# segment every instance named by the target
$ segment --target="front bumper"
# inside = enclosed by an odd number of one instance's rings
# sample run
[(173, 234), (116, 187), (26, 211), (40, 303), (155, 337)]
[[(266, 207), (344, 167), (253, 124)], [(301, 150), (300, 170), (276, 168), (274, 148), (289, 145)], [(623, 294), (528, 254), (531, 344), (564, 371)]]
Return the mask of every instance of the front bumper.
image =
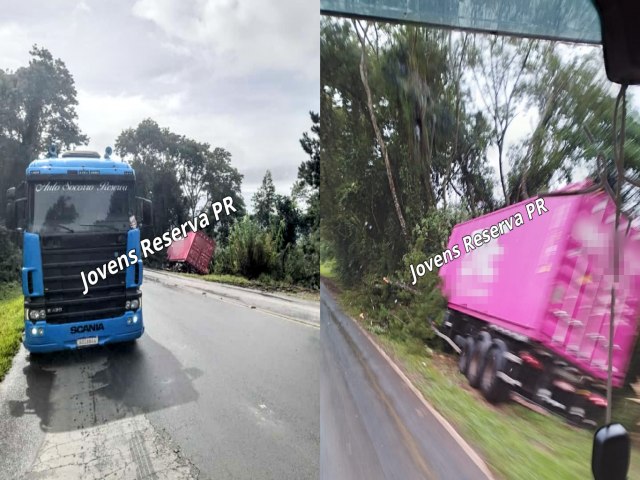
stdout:
[[(142, 309), (135, 311), (128, 311), (122, 316), (97, 320), (60, 324), (48, 324), (44, 321), (33, 322), (25, 320), (25, 329), (23, 339), (23, 344), (28, 351), (36, 353), (43, 353), (66, 350), (77, 349), (77, 340), (90, 337), (98, 337), (98, 345), (103, 345), (113, 343), (131, 341), (140, 337), (144, 332)], [(42, 327), (42, 336), (37, 332)], [(36, 335), (31, 331), (36, 328)]]

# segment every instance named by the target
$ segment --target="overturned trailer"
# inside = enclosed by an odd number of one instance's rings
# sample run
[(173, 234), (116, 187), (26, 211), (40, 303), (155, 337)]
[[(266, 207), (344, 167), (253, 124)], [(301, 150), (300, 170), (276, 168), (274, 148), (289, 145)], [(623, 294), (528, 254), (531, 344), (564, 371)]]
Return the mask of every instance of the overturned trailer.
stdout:
[(184, 272), (205, 274), (209, 273), (209, 268), (210, 262), (214, 254), (216, 245), (214, 240), (201, 231), (187, 233), (185, 237), (171, 244), (167, 251), (167, 268), (171, 270)]
[[(440, 274), (448, 304), (448, 312), (443, 332), (460, 347), (459, 368), (473, 387), (479, 388), (489, 401), (500, 402), (515, 394), (580, 424), (595, 425), (601, 421), (606, 405), (605, 383), (607, 378), (611, 293), (613, 282), (612, 247), (616, 205), (606, 192), (598, 191), (590, 194), (544, 197), (546, 212), (466, 253), (464, 248), (459, 258), (442, 266)], [(615, 289), (615, 304), (612, 369), (614, 386), (620, 387), (624, 382), (638, 332), (638, 316), (640, 309), (640, 232), (622, 217), (620, 227), (622, 259), (619, 282)], [(448, 248), (463, 244), (463, 237), (473, 236), (518, 213), (526, 217), (526, 206), (534, 198), (454, 226)]]

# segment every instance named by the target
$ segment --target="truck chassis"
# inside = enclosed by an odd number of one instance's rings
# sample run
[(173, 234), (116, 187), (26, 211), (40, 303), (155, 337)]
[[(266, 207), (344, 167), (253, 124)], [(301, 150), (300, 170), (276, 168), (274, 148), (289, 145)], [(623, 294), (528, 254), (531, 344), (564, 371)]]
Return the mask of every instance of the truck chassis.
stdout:
[(444, 320), (441, 335), (452, 340), (459, 350), (458, 368), (473, 388), (479, 389), (487, 401), (495, 404), (503, 402), (514, 396), (519, 396), (551, 413), (561, 416), (576, 426), (592, 428), (602, 423), (606, 407), (605, 386), (602, 382), (587, 375), (571, 364), (524, 336), (491, 324), (450, 308)]

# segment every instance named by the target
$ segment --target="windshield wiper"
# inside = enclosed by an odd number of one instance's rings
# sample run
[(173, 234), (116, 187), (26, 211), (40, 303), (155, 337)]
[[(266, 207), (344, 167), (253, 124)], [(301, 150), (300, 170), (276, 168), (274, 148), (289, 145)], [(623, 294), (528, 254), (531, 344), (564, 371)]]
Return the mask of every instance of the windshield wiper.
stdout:
[(110, 229), (114, 231), (119, 231), (121, 230), (117, 228), (112, 225), (106, 224), (81, 224), (78, 226), (89, 227), (101, 227)]

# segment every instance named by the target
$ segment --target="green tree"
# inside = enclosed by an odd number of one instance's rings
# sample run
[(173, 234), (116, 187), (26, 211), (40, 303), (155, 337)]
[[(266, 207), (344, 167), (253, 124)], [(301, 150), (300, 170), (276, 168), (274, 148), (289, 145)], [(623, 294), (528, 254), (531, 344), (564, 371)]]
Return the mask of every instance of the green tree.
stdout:
[[(77, 93), (73, 77), (61, 59), (55, 59), (48, 49), (34, 45), (30, 51), (31, 58), (28, 66), (12, 71), (0, 69), (0, 205), (6, 204), (6, 189), (24, 179), (24, 172), (28, 163), (34, 159), (52, 143), (56, 144), (60, 150), (88, 143), (88, 137), (82, 134), (77, 122)], [(4, 207), (0, 211), (0, 217), (4, 217)]]
[[(154, 203), (154, 231), (160, 233), (190, 217), (194, 216), (211, 201), (219, 201), (228, 196), (232, 197), (237, 216), (244, 215), (244, 204), (241, 194), (242, 175), (231, 164), (231, 154), (222, 148), (213, 148), (209, 145), (172, 132), (167, 128), (161, 128), (153, 119), (145, 119), (134, 129), (128, 129), (122, 132), (116, 141), (116, 151), (123, 157), (130, 161), (136, 172), (139, 190), (143, 195), (148, 195)], [(225, 216), (210, 225), (208, 233), (217, 237), (219, 241), (224, 241), (228, 234), (229, 228), (234, 220), (234, 216)]]
[(136, 177), (138, 194), (148, 197), (154, 204), (153, 212), (154, 220), (153, 230), (155, 234), (162, 233), (170, 228), (183, 222), (187, 219), (189, 206), (183, 192), (177, 175), (178, 167), (178, 160), (177, 147), (179, 136), (173, 133), (168, 128), (162, 128), (154, 121), (150, 119), (144, 119), (137, 127), (124, 130), (116, 139), (115, 150), (123, 158), (130, 162), (136, 173)]
[(322, 126), (320, 133), (322, 171), (320, 204), (322, 238), (329, 242), (336, 257), (339, 274), (348, 282), (371, 274), (380, 277), (398, 269), (415, 240), (412, 227), (437, 208), (457, 208), (458, 204), (475, 216), (494, 207), (492, 172), (486, 154), (491, 129), (485, 115), (474, 105), (463, 75), (471, 61), (469, 38), (422, 27), (371, 24), (355, 28), (347, 22), (324, 19), (321, 26), (321, 88), (320, 93)]
[(275, 187), (270, 170), (267, 170), (263, 178), (261, 186), (258, 189), (254, 194), (252, 198), (254, 209), (254, 217), (260, 226), (267, 227), (271, 222), (272, 215), (275, 213), (276, 199)]
[(319, 188), (320, 184), (320, 143), (319, 139), (320, 129), (320, 115), (312, 111), (309, 112), (312, 123), (311, 133), (304, 132), (300, 142), (303, 149), (309, 156), (309, 160), (303, 161), (298, 169), (298, 177), (306, 184), (312, 188)]
[(225, 242), (229, 234), (230, 229), (236, 220), (242, 217), (246, 213), (246, 209), (243, 197), (241, 193), (241, 187), (243, 176), (231, 163), (231, 155), (227, 150), (217, 147), (208, 153), (207, 158), (208, 172), (205, 176), (205, 187), (207, 199), (215, 201), (220, 201), (227, 196), (233, 198), (233, 206), (237, 211), (232, 215), (222, 217), (211, 227), (215, 230), (217, 241)]
[(499, 36), (475, 35), (470, 65), (474, 80), (484, 109), (491, 122), (491, 130), (490, 137), (491, 141), (497, 148), (500, 184), (505, 202), (509, 203), (507, 188), (505, 157), (506, 149), (505, 140), (510, 127), (527, 92), (527, 84), (530, 80), (530, 75), (537, 69), (536, 51), (540, 46), (540, 42), (535, 40), (525, 40)]

